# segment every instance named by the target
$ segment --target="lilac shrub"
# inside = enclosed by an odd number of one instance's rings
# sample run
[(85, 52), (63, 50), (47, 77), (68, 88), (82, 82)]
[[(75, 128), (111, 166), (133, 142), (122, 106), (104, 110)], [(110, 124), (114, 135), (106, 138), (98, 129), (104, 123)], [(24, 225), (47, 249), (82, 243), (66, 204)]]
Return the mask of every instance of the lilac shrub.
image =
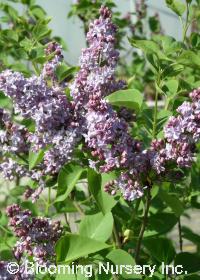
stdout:
[[(35, 132), (25, 132), (23, 127), (13, 125), (14, 138), (16, 143), (12, 143), (11, 149), (24, 149), (23, 152), (27, 152), (30, 147), (35, 153), (41, 149), (46, 149), (41, 167), (42, 172), (36, 173), (41, 175), (50, 174), (57, 174), (62, 166), (73, 159), (73, 152), (83, 138), (87, 149), (92, 156), (89, 160), (90, 167), (103, 173), (108, 173), (114, 170), (120, 170), (120, 177), (104, 187), (107, 192), (114, 193), (113, 187), (120, 189), (125, 199), (130, 200), (143, 196), (143, 191), (147, 186), (147, 180), (142, 174), (149, 174), (152, 168), (159, 174), (165, 171), (165, 161), (175, 161), (178, 166), (189, 167), (193, 157), (191, 137), (186, 137), (186, 133), (192, 133), (192, 137), (198, 138), (198, 129), (195, 123), (198, 118), (198, 101), (193, 106), (186, 102), (177, 109), (181, 116), (170, 118), (169, 122), (164, 129), (166, 141), (153, 141), (150, 149), (143, 149), (142, 144), (131, 136), (129, 124), (123, 116), (121, 117), (104, 98), (118, 89), (125, 89), (126, 85), (124, 81), (116, 81), (115, 72), (120, 53), (115, 49), (117, 27), (112, 22), (112, 16), (109, 8), (103, 7), (100, 10), (100, 18), (91, 23), (87, 36), (88, 47), (82, 51), (80, 62), (80, 70), (76, 75), (74, 81), (70, 86), (72, 101), (68, 100), (64, 92), (63, 85), (59, 85), (55, 75), (56, 69), (63, 60), (62, 49), (57, 43), (50, 43), (46, 49), (46, 55), (51, 57), (44, 66), (41, 75), (25, 78), (22, 74), (8, 70), (0, 74), (0, 89), (13, 100), (15, 113), (19, 113), (25, 118), (31, 118), (35, 123)], [(6, 166), (11, 170), (15, 163), (10, 160), (2, 164), (2, 171)], [(52, 85), (48, 85), (48, 78), (52, 81)], [(20, 174), (26, 174), (22, 167)], [(25, 196), (32, 192), (29, 189)], [(26, 136), (25, 141), (20, 139)], [(2, 134), (2, 139), (7, 137)], [(3, 173), (9, 174), (9, 170)]]
[[(5, 214), (0, 214), (0, 230), (3, 240), (9, 240), (0, 252), (0, 257), (6, 261), (0, 261), (0, 279), (16, 280), (25, 279), (34, 280), (36, 275), (26, 275), (25, 262), (30, 261), (48, 268), (55, 264), (96, 264), (101, 260), (119, 264), (122, 259), (130, 261), (135, 253), (135, 264), (157, 264), (156, 277), (163, 280), (167, 275), (161, 275), (160, 268), (163, 262), (178, 264), (180, 260), (188, 257), (183, 251), (183, 237), (197, 243), (198, 236), (181, 225), (181, 215), (191, 206), (199, 208), (199, 169), (200, 109), (199, 71), (199, 49), (197, 33), (186, 41), (189, 17), (183, 20), (183, 42), (176, 42), (172, 37), (162, 35), (157, 15), (149, 18), (151, 39), (146, 39), (143, 30), (148, 8), (145, 1), (136, 1), (136, 23), (132, 25), (131, 14), (117, 22), (122, 30), (132, 28), (129, 40), (133, 47), (134, 66), (129, 65), (121, 71), (125, 61), (120, 60), (118, 47), (122, 46), (117, 26), (113, 22), (117, 21), (111, 10), (115, 6), (112, 1), (106, 1), (109, 7), (102, 6), (99, 11), (100, 16), (90, 24), (86, 35), (87, 47), (82, 50), (78, 68), (68, 66), (64, 61), (62, 46), (44, 36), (42, 42), (36, 38), (50, 33), (43, 20), (29, 31), (33, 38), (19, 41), (19, 45), (24, 51), (30, 61), (30, 71), (13, 71), (12, 65), (4, 68), (0, 75), (0, 99), (13, 102), (3, 103), (0, 109), (0, 171), (3, 178), (12, 182), (8, 188), (8, 194), (2, 203), (5, 207), (9, 221), (8, 228)], [(80, 0), (72, 7), (84, 23), (84, 29), (86, 33), (88, 19), (82, 16), (85, 6), (91, 7), (91, 1)], [(179, 232), (180, 254), (173, 246), (167, 235), (177, 223)], [(156, 97), (152, 109), (143, 99), (142, 91), (146, 86), (146, 79), (153, 90), (149, 95)], [(14, 276), (7, 273), (8, 259), (13, 257), (19, 266), (19, 270)], [(25, 0), (27, 7), (32, 6), (30, 15), (43, 11)], [(179, 1), (171, 7), (180, 17), (184, 6), (177, 6)], [(47, 272), (45, 276), (39, 275), (40, 279), (57, 279), (57, 275), (51, 275)], [(95, 14), (100, 1), (93, 1), (91, 16)], [(165, 110), (160, 109), (158, 100), (166, 101)], [(71, 212), (76, 223), (80, 223), (78, 231), (71, 221)], [(10, 32), (0, 30), (1, 37), (5, 38)], [(136, 55), (135, 48), (140, 48), (145, 54), (145, 60), (139, 51)], [(199, 254), (190, 254), (188, 259), (199, 258)], [(24, 199), (31, 199), (33, 203), (20, 200), (24, 191)], [(43, 44), (45, 44), (43, 56), (39, 57)], [(186, 9), (190, 14), (189, 7), (191, 1), (187, 1)], [(151, 277), (148, 273), (139, 278)], [(135, 73), (133, 77), (127, 77), (129, 73)], [(191, 92), (189, 100), (186, 92)], [(6, 207), (8, 201), (11, 206)], [(17, 40), (14, 35), (12, 40)], [(146, 228), (147, 232), (143, 241)], [(44, 217), (40, 216), (44, 212)]]

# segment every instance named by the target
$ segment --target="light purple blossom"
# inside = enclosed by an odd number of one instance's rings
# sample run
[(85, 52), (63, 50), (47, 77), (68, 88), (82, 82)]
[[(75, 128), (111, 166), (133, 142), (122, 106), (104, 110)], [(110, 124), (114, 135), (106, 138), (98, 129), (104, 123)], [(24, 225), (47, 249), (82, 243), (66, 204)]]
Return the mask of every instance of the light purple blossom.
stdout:
[[(71, 86), (71, 95), (75, 104), (75, 109), (82, 120), (83, 135), (89, 152), (93, 157), (90, 161), (90, 165), (96, 170), (100, 170), (100, 172), (109, 172), (115, 169), (132, 169), (134, 160), (138, 151), (137, 142), (130, 135), (128, 130), (129, 128), (124, 118), (119, 118), (117, 114), (104, 98), (109, 94), (119, 89), (123, 89), (126, 84), (122, 81), (116, 81), (115, 72), (119, 56), (119, 52), (115, 48), (117, 27), (112, 22), (112, 16), (110, 10), (105, 7), (101, 7), (100, 12), (100, 18), (90, 24), (87, 36), (88, 48), (83, 49), (80, 61), (80, 70), (77, 74), (74, 81)], [(131, 183), (127, 188), (127, 181), (120, 179), (115, 181), (116, 187), (120, 189), (125, 197), (131, 200), (139, 194), (139, 184), (136, 176), (132, 172), (132, 178)], [(122, 178), (125, 176), (122, 172)]]
[(48, 264), (55, 261), (55, 245), (57, 241), (60, 237), (62, 233), (62, 228), (59, 222), (53, 222), (49, 219), (40, 217), (32, 217), (32, 213), (28, 210), (22, 210), (20, 206), (13, 204), (7, 208), (7, 214), (10, 219), (10, 224), (15, 234), (19, 239), (14, 247), (13, 252), (16, 259), (20, 262), (25, 255), (25, 252), (28, 256), (32, 256), (34, 261), (40, 264)]
[(200, 140), (200, 89), (195, 89), (190, 95), (192, 102), (185, 102), (177, 108), (177, 112), (180, 114), (176, 117), (171, 117), (167, 123), (164, 128), (164, 132), (165, 140), (161, 145), (159, 141), (153, 141), (152, 146), (151, 162), (154, 169), (159, 173), (165, 171), (166, 164), (172, 162), (176, 163), (178, 167), (190, 167), (194, 159), (194, 147), (196, 142)]

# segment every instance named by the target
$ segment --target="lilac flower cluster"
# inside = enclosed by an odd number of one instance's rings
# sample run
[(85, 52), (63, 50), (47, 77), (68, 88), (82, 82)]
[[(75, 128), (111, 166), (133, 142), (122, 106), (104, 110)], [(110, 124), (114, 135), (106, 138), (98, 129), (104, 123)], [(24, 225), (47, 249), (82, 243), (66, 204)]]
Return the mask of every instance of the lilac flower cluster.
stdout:
[(87, 41), (90, 47), (83, 49), (80, 61), (80, 70), (75, 78), (75, 80), (71, 86), (71, 94), (75, 103), (76, 107), (83, 109), (86, 104), (90, 101), (92, 104), (92, 100), (100, 99), (120, 88), (124, 87), (124, 81), (116, 81), (115, 76), (115, 68), (117, 64), (119, 53), (115, 48), (115, 36), (117, 31), (116, 26), (112, 23), (110, 10), (104, 6), (100, 10), (100, 18), (96, 20), (90, 24), (89, 31), (87, 35)]
[(64, 163), (71, 159), (71, 155), (79, 138), (79, 125), (76, 120), (73, 111), (73, 104), (67, 100), (66, 95), (58, 85), (53, 85), (52, 87), (48, 87), (45, 77), (50, 75), (52, 77), (54, 71), (62, 56), (61, 53), (61, 48), (55, 44), (50, 44), (49, 48), (47, 48), (47, 53), (53, 52), (56, 54), (54, 59), (50, 60), (50, 62), (45, 64), (43, 72), (40, 77), (34, 76), (26, 79), (22, 74), (7, 70), (0, 74), (0, 89), (13, 100), (16, 113), (20, 113), (23, 117), (32, 119), (35, 123), (35, 132), (30, 134), (28, 139), (32, 144), (32, 150), (36, 151), (50, 146), (44, 157), (45, 173), (57, 173)]
[(19, 271), (14, 274), (9, 273), (9, 262), (5, 261), (0, 261), (0, 279), (11, 280), (31, 280), (35, 279), (34, 274), (32, 274), (25, 269), (25, 263), (28, 259), (28, 257), (32, 257), (34, 261), (40, 264), (47, 266), (55, 262), (55, 245), (57, 241), (60, 237), (62, 233), (62, 228), (59, 222), (52, 222), (50, 219), (37, 217), (33, 217), (31, 212), (28, 210), (22, 210), (21, 207), (16, 204), (7, 207), (7, 214), (10, 219), (10, 224), (17, 238), (19, 239), (16, 243), (13, 249), (14, 258), (19, 266)]
[[(106, 173), (116, 169), (132, 169), (133, 162), (139, 147), (138, 143), (129, 135), (128, 126), (124, 118), (120, 118), (110, 105), (104, 98), (109, 94), (119, 89), (123, 89), (126, 84), (122, 81), (117, 81), (115, 77), (115, 70), (118, 60), (119, 54), (115, 47), (116, 26), (112, 22), (110, 9), (103, 7), (100, 10), (100, 18), (91, 23), (87, 36), (88, 48), (84, 49), (80, 61), (80, 70), (71, 86), (71, 92), (75, 105), (75, 109), (80, 112), (83, 124), (83, 135), (88, 148), (93, 158), (90, 162), (91, 167)], [(121, 177), (113, 182), (122, 192), (125, 198), (132, 200), (143, 192), (139, 190), (139, 183), (136, 181), (135, 174), (130, 175), (122, 172)], [(105, 189), (110, 192), (111, 186), (109, 182)]]
[(20, 206), (15, 204), (7, 207), (7, 214), (10, 219), (10, 226), (12, 227), (15, 234), (19, 239), (16, 244), (13, 250), (14, 256), (19, 263), (22, 261), (25, 254), (32, 257), (34, 261), (38, 263), (47, 265), (55, 261), (55, 245), (57, 241), (60, 237), (62, 233), (62, 228), (59, 222), (53, 222), (49, 219), (40, 217), (33, 217), (31, 212), (28, 210), (22, 210)]
[(16, 175), (21, 177), (29, 175), (28, 174), (28, 172), (25, 167), (22, 166), (18, 164), (12, 159), (7, 157), (6, 155), (7, 153), (16, 154), (27, 153), (29, 149), (29, 146), (27, 142), (28, 134), (28, 132), (26, 128), (20, 125), (12, 123), (10, 115), (5, 111), (6, 110), (0, 109), (0, 124), (1, 128), (0, 133), (0, 140), (1, 146), (0, 150), (1, 156), (0, 171), (2, 172), (5, 179), (12, 180), (16, 177)]
[(0, 130), (0, 140), (1, 146), (0, 150), (1, 156), (0, 167), (0, 171), (5, 179), (11, 181), (17, 178), (28, 177), (38, 182), (39, 186), (35, 192), (33, 189), (29, 197), (31, 197), (34, 202), (39, 196), (44, 187), (44, 183), (42, 179), (42, 174), (39, 170), (35, 170), (29, 171), (26, 166), (18, 163), (15, 159), (22, 155), (27, 154), (30, 148), (30, 143), (28, 140), (30, 134), (27, 129), (23, 126), (12, 122), (10, 115), (4, 109), (0, 109), (0, 126), (2, 130)]
[(165, 165), (170, 162), (175, 162), (177, 166), (182, 167), (190, 167), (193, 161), (194, 157), (194, 149), (195, 145), (200, 139), (200, 89), (196, 89), (189, 94), (193, 102), (185, 102), (177, 108), (177, 112), (180, 114), (176, 117), (172, 116), (164, 128), (164, 132), (165, 140), (157, 140), (153, 141), (152, 146), (152, 150), (154, 154), (151, 159), (152, 166), (156, 170), (158, 174), (165, 171)]

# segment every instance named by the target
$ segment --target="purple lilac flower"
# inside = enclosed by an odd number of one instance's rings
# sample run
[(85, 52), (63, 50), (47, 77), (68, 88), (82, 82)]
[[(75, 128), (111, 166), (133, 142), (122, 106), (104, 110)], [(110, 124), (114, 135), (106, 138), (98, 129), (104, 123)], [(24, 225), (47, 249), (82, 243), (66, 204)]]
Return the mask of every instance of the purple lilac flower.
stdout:
[(2, 173), (4, 178), (11, 181), (18, 176), (20, 177), (24, 177), (29, 176), (29, 173), (26, 168), (21, 165), (20, 165), (16, 162), (10, 158), (4, 158), (2, 162), (1, 164), (0, 162), (0, 170)]
[(77, 108), (84, 109), (84, 105), (88, 103), (89, 99), (93, 96), (98, 98), (102, 98), (120, 88), (124, 87), (124, 82), (120, 81), (116, 81), (115, 76), (115, 68), (117, 64), (119, 53), (115, 48), (115, 36), (117, 31), (116, 26), (112, 23), (110, 10), (103, 6), (100, 10), (100, 18), (91, 23), (87, 35), (87, 40), (90, 47), (83, 49), (80, 61), (80, 70), (76, 76), (74, 81), (71, 87), (71, 94), (75, 103)]
[(195, 89), (190, 95), (192, 102), (185, 102), (177, 108), (177, 112), (180, 114), (176, 117), (171, 117), (166, 125), (165, 124), (164, 131), (165, 141), (159, 140), (152, 143), (152, 147), (151, 162), (153, 167), (159, 174), (165, 170), (165, 166), (167, 162), (174, 162), (180, 167), (190, 167), (193, 161), (194, 155), (194, 146), (196, 142), (200, 140), (200, 89)]
[(49, 264), (55, 261), (55, 245), (57, 241), (60, 237), (62, 233), (62, 228), (59, 222), (53, 222), (49, 219), (40, 217), (33, 217), (31, 212), (28, 210), (22, 210), (20, 206), (13, 204), (7, 208), (7, 214), (10, 219), (10, 226), (12, 227), (15, 234), (19, 239), (14, 247), (13, 253), (18, 262), (22, 260), (25, 253), (29, 256), (32, 256), (34, 261), (40, 264)]
[[(53, 80), (53, 74), (56, 67), (62, 58), (61, 49), (57, 44), (53, 43), (47, 47), (47, 54), (55, 53), (55, 57), (47, 63), (45, 64), (43, 73), (38, 77), (34, 76), (26, 79), (22, 74), (8, 70), (7, 70), (0, 74), (0, 89), (13, 100), (15, 111), (16, 113), (20, 113), (24, 118), (30, 118), (35, 121), (35, 132), (30, 134), (28, 139), (32, 144), (32, 150), (36, 151), (50, 146), (49, 150), (45, 152), (44, 161), (45, 167), (44, 169), (45, 173), (57, 173), (64, 163), (65, 163), (71, 159), (71, 155), (77, 143), (80, 139), (80, 126), (76, 119), (76, 115), (74, 112), (74, 107), (73, 103), (69, 102), (61, 87), (55, 84), (49, 88), (45, 79), (49, 75)], [(50, 72), (46, 70), (50, 68), (50, 64), (52, 67)]]
[[(115, 70), (118, 61), (119, 53), (115, 48), (116, 39), (115, 39), (117, 28), (112, 22), (112, 16), (110, 10), (105, 7), (101, 7), (100, 12), (100, 18), (91, 23), (87, 37), (89, 47), (83, 50), (80, 60), (80, 70), (76, 76), (74, 81), (71, 86), (71, 94), (75, 105), (75, 109), (79, 114), (82, 121), (82, 133), (85, 139), (88, 149), (93, 157), (90, 161), (90, 166), (103, 172), (109, 172), (115, 169), (132, 169), (133, 162), (137, 152), (137, 142), (129, 135), (128, 126), (124, 118), (119, 118), (117, 114), (104, 98), (109, 94), (119, 89), (123, 89), (126, 84), (122, 81), (117, 81), (115, 75)], [(136, 177), (133, 173), (129, 175), (129, 185), (127, 188), (127, 182), (124, 178), (126, 173), (122, 173), (121, 177), (115, 181), (115, 185), (120, 189), (126, 198), (132, 200), (137, 196), (136, 193), (140, 185), (136, 183)]]

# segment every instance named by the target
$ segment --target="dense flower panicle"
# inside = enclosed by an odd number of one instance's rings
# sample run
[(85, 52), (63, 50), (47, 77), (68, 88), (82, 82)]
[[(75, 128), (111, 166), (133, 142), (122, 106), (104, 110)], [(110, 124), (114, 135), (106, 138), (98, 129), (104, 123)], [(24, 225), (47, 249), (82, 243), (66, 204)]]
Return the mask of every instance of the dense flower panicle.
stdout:
[(177, 108), (177, 112), (180, 114), (176, 117), (172, 116), (164, 127), (164, 131), (165, 141), (154, 141), (152, 144), (152, 149), (151, 149), (154, 154), (152, 154), (151, 161), (153, 168), (159, 173), (165, 171), (165, 167), (166, 163), (170, 162), (174, 162), (180, 167), (190, 167), (193, 161), (194, 155), (194, 146), (196, 142), (200, 140), (200, 89), (196, 89), (189, 94), (193, 102), (185, 102)]
[[(68, 101), (66, 95), (59, 86), (55, 84), (51, 87), (47, 86), (46, 77), (49, 73), (43, 71), (40, 77), (34, 76), (26, 79), (22, 74), (7, 70), (0, 74), (0, 90), (3, 90), (6, 95), (12, 98), (16, 113), (20, 113), (23, 117), (32, 119), (35, 123), (35, 129), (34, 133), (29, 133), (28, 139), (31, 143), (32, 150), (37, 151), (50, 145), (50, 149), (45, 153), (44, 160), (44, 173), (57, 173), (64, 163), (65, 163), (71, 159), (71, 155), (77, 143), (81, 137), (80, 123), (77, 121), (73, 103)], [(44, 65), (44, 69), (53, 64), (52, 69), (53, 72), (62, 58), (61, 48), (57, 43), (52, 43), (48, 45), (46, 52), (48, 55), (52, 53), (55, 54), (54, 58)]]
[(5, 180), (11, 181), (17, 178), (21, 178), (26, 177), (33, 180), (34, 181), (38, 184), (38, 188), (34, 189), (28, 188), (28, 190), (24, 193), (26, 199), (31, 198), (32, 202), (35, 202), (39, 197), (45, 186), (45, 183), (42, 177), (43, 173), (42, 172), (38, 170), (34, 170), (34, 169), (30, 171), (27, 167), (18, 163), (14, 160), (11, 158), (3, 157), (0, 164), (0, 171), (2, 175)]
[(124, 119), (128, 124), (132, 126), (131, 122), (132, 124), (133, 120), (134, 122), (136, 118), (134, 117), (136, 117), (133, 110), (129, 109), (126, 108), (126, 107), (122, 107), (119, 109), (118, 116), (120, 119)]
[(124, 82), (120, 81), (116, 81), (115, 76), (115, 69), (119, 56), (119, 52), (115, 48), (115, 44), (116, 26), (112, 23), (110, 10), (103, 6), (100, 10), (100, 18), (91, 23), (87, 37), (89, 47), (83, 50), (80, 60), (80, 70), (76, 76), (74, 81), (71, 87), (71, 94), (77, 107), (84, 108), (83, 105), (87, 104), (89, 100), (92, 96), (97, 96), (99, 99), (118, 89), (124, 86)]
[(80, 134), (81, 129), (80, 127), (73, 124), (71, 124), (71, 125), (66, 131), (62, 130), (56, 136), (52, 141), (53, 147), (48, 150), (45, 154), (44, 157), (45, 173), (57, 173), (63, 165), (71, 160), (72, 160), (72, 155), (75, 148), (78, 142), (80, 141), (81, 137), (81, 132)]
[[(109, 104), (102, 100), (101, 99), (100, 108), (96, 107), (98, 110), (89, 109), (86, 115), (87, 127), (87, 133), (85, 137), (86, 142), (88, 146), (92, 151), (92, 155), (98, 158), (100, 163), (100, 168), (101, 172), (108, 172), (116, 168), (127, 168), (130, 164), (133, 159), (135, 150), (135, 142), (127, 132), (127, 126), (126, 122), (122, 119), (118, 118), (116, 113)], [(104, 164), (102, 165), (102, 161)]]
[[(30, 137), (30, 140), (36, 141), (35, 149), (39, 149), (51, 143), (55, 133), (63, 127), (67, 127), (71, 114), (71, 106), (66, 97), (64, 93), (57, 87), (53, 87), (51, 88), (47, 87), (45, 80), (40, 77), (34, 76), (30, 78), (25, 78), (22, 74), (14, 72), (14, 73), (9, 70), (7, 70), (0, 74), (0, 90), (3, 90), (5, 94), (13, 100), (16, 113), (20, 113), (24, 118), (30, 118), (34, 120), (36, 125), (35, 137)], [(36, 138), (38, 138), (38, 145), (37, 143)]]
[(32, 256), (35, 262), (42, 264), (49, 264), (55, 261), (55, 244), (60, 237), (62, 233), (62, 228), (59, 222), (53, 222), (49, 219), (40, 217), (33, 217), (31, 212), (28, 210), (22, 210), (20, 206), (15, 204), (7, 207), (7, 214), (10, 219), (10, 226), (12, 227), (15, 234), (19, 239), (16, 244), (14, 248), (14, 254), (15, 258), (19, 261), (23, 260), (24, 253), (28, 254), (28, 256)]
[[(71, 94), (75, 104), (75, 108), (80, 114), (83, 121), (83, 135), (88, 148), (94, 158), (89, 161), (91, 167), (104, 172), (109, 172), (117, 168), (128, 169), (132, 169), (134, 159), (138, 151), (137, 146), (137, 142), (129, 135), (128, 128), (125, 118), (120, 118), (110, 105), (104, 99), (105, 96), (119, 89), (123, 89), (126, 84), (122, 81), (117, 81), (115, 75), (115, 70), (119, 56), (119, 52), (115, 48), (116, 39), (115, 38), (117, 30), (116, 26), (112, 22), (112, 18), (111, 11), (105, 7), (101, 7), (100, 12), (100, 18), (91, 23), (87, 34), (88, 48), (83, 50), (80, 60), (80, 70), (76, 76), (71, 88)], [(116, 180), (115, 183), (125, 196), (131, 200), (135, 197), (136, 177), (134, 174), (128, 176), (133, 178), (129, 180), (129, 185), (127, 188), (126, 180)]]

